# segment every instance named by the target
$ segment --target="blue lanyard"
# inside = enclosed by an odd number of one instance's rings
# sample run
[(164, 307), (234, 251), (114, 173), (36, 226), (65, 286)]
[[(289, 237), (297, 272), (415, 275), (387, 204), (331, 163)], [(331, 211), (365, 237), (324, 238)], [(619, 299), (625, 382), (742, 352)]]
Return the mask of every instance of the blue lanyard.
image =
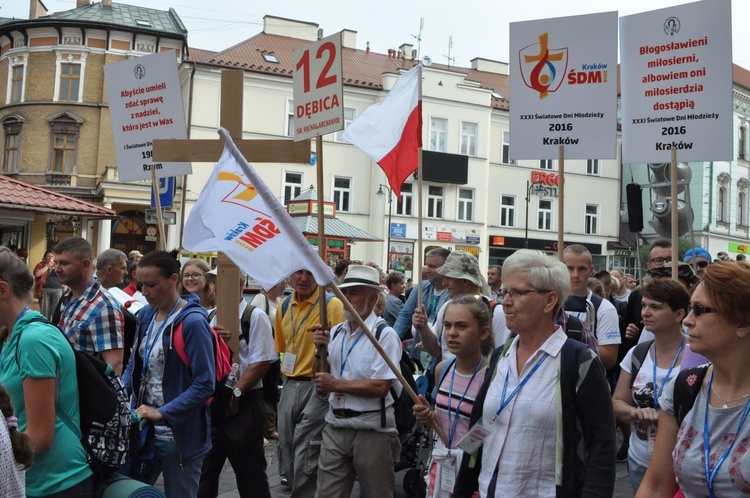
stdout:
[(544, 354), (533, 367), (531, 371), (527, 374), (513, 391), (506, 400), (506, 393), (508, 385), (508, 380), (510, 372), (510, 366), (508, 369), (505, 379), (502, 394), (501, 402), (494, 418), (492, 416), (491, 423), (496, 418), (511, 401), (546, 359), (549, 355), (545, 352)]
[(454, 361), (448, 397), (448, 420), (449, 424), (448, 445), (448, 450), (452, 449), (452, 444), (457, 428), (457, 424), (460, 414), (460, 407), (466, 395), (470, 388), (473, 381), (481, 368), (484, 359), (480, 354), (480, 360), (470, 379), (464, 392), (459, 400), (455, 410), (455, 417), (451, 425), (451, 406), (456, 368), (456, 364)]
[(712, 471), (709, 466), (710, 454), (709, 423), (709, 401), (714, 372), (712, 371), (706, 391), (706, 401), (704, 423), (704, 451), (705, 473), (710, 498), (715, 498), (713, 487), (713, 482), (720, 467), (731, 451), (750, 411), (750, 399), (746, 404), (740, 421), (734, 437), (730, 445), (728, 446), (714, 466)]
[(21, 311), (15, 321), (14, 324), (20, 320), (24, 315), (30, 309), (28, 305), (26, 305)]
[(162, 336), (162, 332), (167, 323), (169, 318), (176, 308), (181, 300), (179, 296), (172, 308), (163, 321), (152, 340), (152, 334), (158, 311), (154, 315), (149, 328), (146, 339), (144, 359), (142, 367), (142, 377), (146, 373), (151, 354), (156, 343)]
[(317, 304), (317, 300), (311, 307), (295, 329), (294, 308), (290, 303), (290, 314), (292, 333), (293, 331), (292, 340), (292, 347), (295, 355), (297, 352), (296, 343), (296, 339), (299, 332), (302, 326), (307, 320), (312, 312), (315, 308)]
[(341, 346), (341, 356), (342, 362), (340, 368), (340, 378), (342, 378), (346, 363), (352, 351), (357, 344), (361, 339), (365, 333), (361, 333), (357, 338), (351, 346), (348, 351), (345, 358), (343, 354), (344, 348), (344, 343), (346, 338), (346, 334), (342, 337)]
[[(654, 409), (658, 411), (659, 407), (658, 399), (661, 395), (666, 384), (670, 379), (670, 375), (680, 355), (685, 343), (685, 336), (683, 336), (679, 347), (660, 387), (654, 394)], [(655, 388), (658, 385), (657, 380), (657, 357), (656, 344), (654, 341), (653, 348), (654, 352), (653, 361), (653, 384)]]

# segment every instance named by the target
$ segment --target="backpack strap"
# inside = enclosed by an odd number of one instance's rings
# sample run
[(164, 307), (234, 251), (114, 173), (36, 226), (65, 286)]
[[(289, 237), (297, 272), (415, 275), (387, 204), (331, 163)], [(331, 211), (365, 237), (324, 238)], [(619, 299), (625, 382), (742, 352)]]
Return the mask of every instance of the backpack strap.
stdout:
[(239, 339), (244, 339), (247, 343), (249, 340), (249, 336), (251, 325), (251, 319), (253, 311), (257, 308), (254, 305), (248, 304), (243, 312), (240, 322), (242, 333)]
[(648, 351), (655, 340), (649, 340), (634, 346), (631, 358), (631, 364), (632, 366), (631, 371), (630, 388), (632, 388), (636, 377), (640, 369), (648, 354)]
[(674, 393), (674, 410), (678, 425), (679, 426), (692, 408), (697, 397), (707, 373), (708, 364), (680, 371), (675, 380)]
[(171, 335), (171, 340), (175, 351), (183, 363), (189, 367), (190, 365), (189, 359), (186, 352), (183, 330), (183, 323), (186, 317), (193, 313), (200, 313), (196, 308), (192, 310), (188, 310), (181, 318), (179, 322), (175, 324), (174, 322), (170, 325)]
[[(292, 294), (289, 294), (285, 299), (282, 304), (281, 311), (282, 309), (282, 317), (285, 315), (289, 307), (291, 300)], [(332, 293), (326, 291), (325, 295), (325, 299), (326, 307), (330, 301), (334, 296)]]
[(455, 360), (455, 357), (448, 361), (441, 371), (438, 382), (436, 384), (436, 388), (440, 388), (438, 387), (443, 384), (442, 383), (451, 367), (455, 364), (456, 358)]
[[(382, 319), (376, 326), (375, 334), (375, 339), (379, 342), (381, 334), (385, 328), (388, 324)], [(385, 396), (381, 400), (381, 428), (386, 428), (386, 417)], [(393, 385), (389, 389), (389, 393), (390, 393), (395, 404), (397, 401), (398, 397), (394, 388)], [(336, 332), (340, 331), (341, 327)]]

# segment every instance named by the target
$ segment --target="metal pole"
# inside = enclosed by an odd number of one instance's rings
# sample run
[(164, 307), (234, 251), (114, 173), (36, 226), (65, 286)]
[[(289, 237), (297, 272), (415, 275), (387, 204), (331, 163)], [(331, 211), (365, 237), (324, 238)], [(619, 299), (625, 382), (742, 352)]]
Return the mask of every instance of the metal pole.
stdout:
[(386, 187), (388, 191), (388, 201), (389, 209), (388, 216), (387, 239), (387, 254), (386, 269), (390, 270), (391, 263), (390, 258), (391, 241), (392, 211), (392, 190), (390, 187)]
[(525, 214), (526, 216), (525, 229), (525, 233), (524, 248), (528, 249), (529, 245), (528, 236), (529, 210), (530, 194), (531, 185), (529, 180), (527, 180), (527, 194), (525, 199), (526, 203), (526, 210)]

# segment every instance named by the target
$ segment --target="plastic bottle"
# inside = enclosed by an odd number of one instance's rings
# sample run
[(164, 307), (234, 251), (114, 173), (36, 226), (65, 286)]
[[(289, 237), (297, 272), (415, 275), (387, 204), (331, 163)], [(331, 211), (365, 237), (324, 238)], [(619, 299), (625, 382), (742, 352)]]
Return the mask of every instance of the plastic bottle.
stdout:
[(230, 373), (228, 374), (225, 382), (225, 386), (231, 389), (233, 389), (238, 379), (239, 371), (239, 366), (237, 363), (233, 363)]

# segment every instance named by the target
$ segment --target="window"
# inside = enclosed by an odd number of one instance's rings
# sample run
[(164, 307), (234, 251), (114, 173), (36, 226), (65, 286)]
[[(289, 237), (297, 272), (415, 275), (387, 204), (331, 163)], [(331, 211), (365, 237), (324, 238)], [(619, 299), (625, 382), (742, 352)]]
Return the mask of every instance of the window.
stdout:
[(443, 187), (430, 186), (428, 187), (427, 206), (427, 218), (443, 218)]
[(461, 122), (461, 134), (460, 153), (464, 155), (475, 157), (477, 154), (477, 133), (478, 125), (474, 123)]
[(262, 56), (263, 58), (266, 62), (278, 64), (280, 62), (279, 61), (276, 55), (272, 53), (264, 52), (263, 51)]
[(11, 87), (10, 98), (9, 103), (21, 102), (23, 98), (24, 65), (16, 65), (12, 66), (11, 75)]
[(300, 195), (301, 191), (302, 183), (302, 174), (298, 173), (286, 172), (285, 174), (283, 187), (284, 197), (284, 204), (295, 198)]
[(747, 216), (746, 211), (747, 199), (747, 195), (745, 191), (740, 191), (738, 194), (738, 200), (737, 223), (738, 226), (747, 226)]
[(540, 160), (540, 169), (553, 170), (553, 160)]
[(399, 201), (396, 208), (396, 214), (406, 216), (413, 216), (413, 183), (404, 183), (401, 188), (401, 193)]
[(743, 125), (739, 127), (738, 148), (738, 158), (745, 160), (747, 159), (747, 127)]
[(430, 123), (430, 151), (446, 152), (446, 143), (447, 121), (446, 119), (435, 118), (431, 118)]
[(500, 226), (504, 227), (515, 228), (515, 209), (516, 211), (515, 203), (516, 199), (515, 196), (503, 195), (501, 196), (500, 217)]
[(2, 168), (2, 173), (13, 173), (18, 171), (19, 161), (19, 156), (20, 134), (16, 133), (7, 133), (6, 131)]
[(721, 222), (726, 222), (728, 217), (726, 212), (727, 206), (727, 187), (723, 186), (719, 188), (718, 197), (718, 205), (717, 220)]
[(593, 159), (595, 160), (587, 160), (587, 175), (596, 176), (600, 176), (599, 160)]
[(586, 204), (585, 209), (585, 234), (598, 235), (598, 219), (599, 207), (598, 205)]
[[(355, 117), (355, 109), (351, 108), (344, 108), (344, 129), (346, 129), (353, 121)], [(348, 143), (349, 142), (341, 138), (341, 134), (343, 133), (343, 130), (336, 132), (335, 137), (335, 141), (340, 142)]]
[(71, 173), (74, 171), (76, 151), (76, 134), (55, 134), (53, 140), (53, 162), (52, 171), (58, 173)]
[(552, 229), (552, 201), (548, 199), (539, 199), (538, 206), (538, 221), (537, 226), (538, 230), (542, 230), (549, 231)]
[(502, 132), (502, 158), (501, 160), (503, 164), (515, 164), (515, 161), (511, 161), (509, 156), (510, 146), (510, 138), (509, 140), (510, 132)]
[(60, 65), (60, 74), (58, 100), (63, 101), (78, 101), (79, 99), (81, 65), (76, 63), (64, 63)]
[(334, 202), (336, 205), (338, 211), (345, 212), (350, 212), (351, 182), (351, 178), (334, 177), (333, 196)]
[(292, 100), (288, 100), (287, 103), (287, 109), (286, 132), (286, 136), (294, 137), (295, 133), (295, 128), (294, 119), (295, 113), (294, 108), (294, 104)]
[(474, 189), (458, 188), (458, 212), (457, 219), (460, 221), (473, 221), (473, 213)]

